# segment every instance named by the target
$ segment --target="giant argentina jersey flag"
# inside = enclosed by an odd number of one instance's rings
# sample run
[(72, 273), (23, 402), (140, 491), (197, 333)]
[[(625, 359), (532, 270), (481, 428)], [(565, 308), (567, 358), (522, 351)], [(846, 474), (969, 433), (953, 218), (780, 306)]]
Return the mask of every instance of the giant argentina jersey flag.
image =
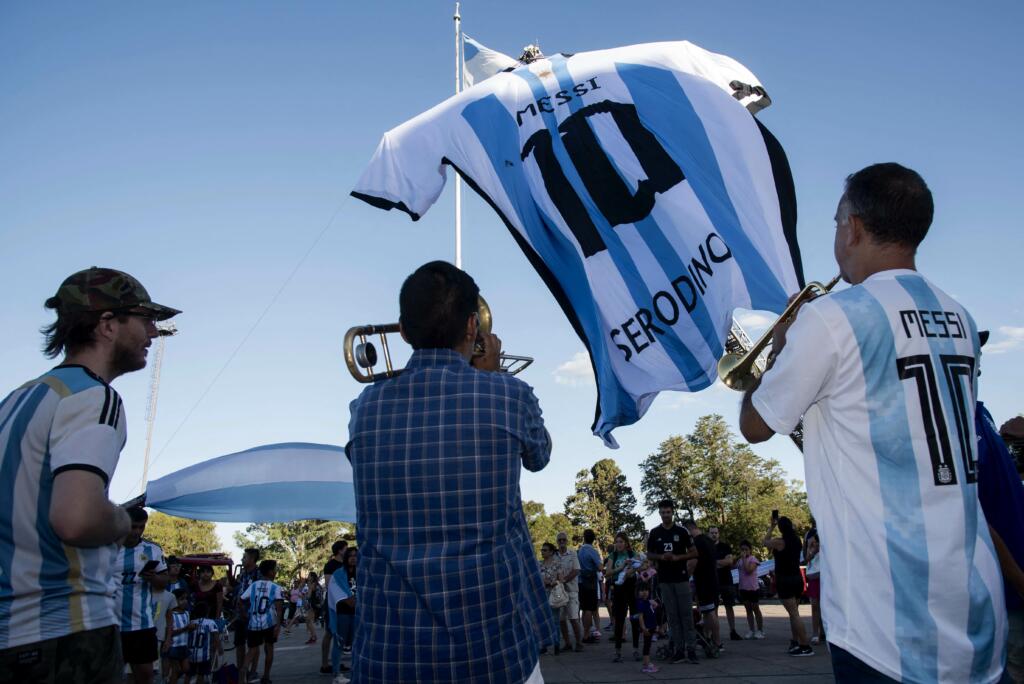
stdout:
[(767, 95), (755, 77), (739, 63), (685, 42), (670, 42), (551, 57), (494, 76), (386, 133), (352, 195), (384, 209), (399, 208), (417, 219), (438, 199), (446, 180), (445, 164), (453, 167), (495, 209), (564, 310), (591, 355), (599, 392), (594, 431), (613, 447), (612, 429), (639, 420), (660, 390), (698, 391), (713, 384), (734, 307), (779, 311), (803, 280), (795, 238), (795, 200), (788, 164), (780, 145), (749, 112), (767, 105)]

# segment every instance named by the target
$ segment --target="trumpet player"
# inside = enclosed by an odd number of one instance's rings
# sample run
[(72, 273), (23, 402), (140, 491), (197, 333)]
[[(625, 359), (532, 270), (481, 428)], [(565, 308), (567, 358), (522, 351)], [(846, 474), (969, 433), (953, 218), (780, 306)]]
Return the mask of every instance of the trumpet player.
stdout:
[(523, 514), (519, 485), (521, 466), (535, 472), (548, 465), (552, 444), (531, 387), (509, 374), (498, 372), (501, 340), (491, 333), (482, 337), (482, 354), (473, 355), (479, 337), (478, 287), (469, 275), (446, 262), (426, 263), (407, 278), (400, 291), (400, 333), (415, 350), (402, 375), (371, 385), (352, 403), (347, 451), (354, 473), (359, 553), (358, 635), (353, 646), (353, 681), (363, 682), (540, 682), (538, 655), (541, 646), (554, 643), (557, 634)]
[(934, 206), (929, 188), (917, 173), (893, 162), (866, 167), (848, 177), (836, 213), (835, 254), (843, 279), (853, 286), (803, 305), (795, 319), (778, 323), (766, 373), (743, 398), (739, 427), (749, 442), (762, 442), (777, 434), (789, 434), (803, 416), (805, 467), (809, 502), (823, 542), (821, 609), (837, 682), (992, 682), (1000, 680), (1005, 665), (1006, 619), (998, 562), (976, 492), (976, 439), (973, 422), (979, 349), (977, 328), (966, 310), (916, 270), (915, 252), (930, 227)]

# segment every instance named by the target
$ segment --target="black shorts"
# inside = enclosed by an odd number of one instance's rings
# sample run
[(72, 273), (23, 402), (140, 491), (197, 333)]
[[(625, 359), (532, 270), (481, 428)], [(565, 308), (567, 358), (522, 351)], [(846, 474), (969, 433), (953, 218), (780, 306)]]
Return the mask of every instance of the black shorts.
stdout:
[(123, 658), (126, 664), (142, 664), (155, 662), (159, 656), (155, 628), (146, 629), (120, 633)]
[(732, 584), (724, 585), (726, 584), (719, 584), (719, 594), (721, 601), (721, 605), (728, 607), (732, 607), (736, 605), (737, 594), (736, 593), (736, 586)]
[(759, 592), (756, 590), (744, 590), (740, 589), (739, 592), (740, 600), (744, 603), (757, 604), (759, 601)]
[[(697, 604), (701, 609), (702, 612), (707, 612), (718, 606), (718, 587), (717, 583), (711, 583), (705, 584), (701, 583), (696, 585), (696, 592)], [(713, 608), (706, 608), (710, 606)]]
[(251, 630), (247, 631), (246, 643), (249, 648), (257, 647), (263, 644), (273, 644), (277, 641), (274, 635), (275, 628), (271, 627), (263, 630)]
[(776, 588), (778, 596), (780, 600), (793, 599), (798, 599), (802, 597), (804, 592), (804, 582), (802, 577), (798, 575), (792, 576), (776, 576)]
[(596, 612), (598, 609), (598, 594), (596, 582), (582, 582), (579, 586), (579, 606), (581, 611), (592, 611)]
[(212, 666), (212, 661), (210, 660), (200, 662), (192, 661), (189, 669), (190, 675), (207, 675), (211, 674)]
[(27, 682), (121, 682), (123, 666), (120, 650), (121, 644), (116, 627), (111, 626), (78, 632), (55, 638), (0, 650), (0, 684), (23, 684)]

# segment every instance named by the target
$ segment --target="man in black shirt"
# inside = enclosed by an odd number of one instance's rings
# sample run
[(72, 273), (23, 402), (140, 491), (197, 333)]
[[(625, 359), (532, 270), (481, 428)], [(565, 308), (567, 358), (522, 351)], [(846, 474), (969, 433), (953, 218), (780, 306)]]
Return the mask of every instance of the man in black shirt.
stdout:
[(691, 537), (684, 528), (674, 523), (674, 504), (669, 498), (659, 502), (658, 506), (662, 524), (651, 530), (647, 542), (647, 557), (656, 562), (661, 595), (669, 622), (671, 643), (674, 653), (672, 657), (672, 663), (688, 662), (696, 665), (695, 643), (696, 637), (692, 614), (692, 600), (686, 563), (698, 555), (692, 547)]
[(709, 657), (716, 657), (721, 647), (717, 611), (718, 588), (716, 550), (713, 540), (703, 533), (694, 521), (690, 520), (684, 523), (692, 538), (697, 554), (697, 559), (693, 574), (697, 603), (703, 618), (706, 633), (710, 639), (711, 645), (707, 652)]
[(735, 628), (734, 606), (736, 602), (736, 587), (733, 581), (732, 569), (734, 565), (733, 553), (730, 545), (720, 540), (719, 527), (710, 527), (707, 534), (715, 544), (716, 553), (719, 595), (725, 610), (730, 631), (730, 639), (734, 641), (743, 640)]
[[(323, 568), (323, 577), (326, 587), (329, 587), (334, 571), (342, 567), (342, 557), (348, 545), (347, 540), (336, 540), (331, 547), (332, 555)], [(322, 640), (322, 649), (321, 674), (332, 674), (332, 669), (329, 663), (329, 657), (333, 635), (330, 630), (329, 621), (324, 619), (324, 632)], [(343, 670), (349, 669), (342, 665)]]

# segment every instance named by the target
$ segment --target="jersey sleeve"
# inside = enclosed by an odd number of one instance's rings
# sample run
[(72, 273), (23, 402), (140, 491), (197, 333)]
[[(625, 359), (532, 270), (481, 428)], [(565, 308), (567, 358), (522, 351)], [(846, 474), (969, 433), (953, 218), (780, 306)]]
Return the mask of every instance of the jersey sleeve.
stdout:
[(444, 154), (443, 141), (449, 137), (444, 134), (444, 103), (385, 133), (370, 162), (351, 193), (355, 197), (383, 210), (398, 209), (407, 213), (414, 220), (418, 220), (438, 198), (446, 182), (446, 169), (443, 163)]
[(837, 349), (827, 325), (819, 312), (810, 304), (800, 310), (795, 321), (787, 332), (785, 346), (776, 359), (773, 367), (764, 373), (761, 384), (751, 397), (752, 404), (767, 425), (777, 434), (788, 435), (795, 429), (807, 409), (820, 398), (835, 368), (837, 359)]
[(154, 573), (157, 574), (167, 572), (168, 568), (165, 557), (162, 550), (162, 547), (154, 544), (152, 559), (158, 561), (157, 565), (154, 569)]
[(244, 601), (248, 600), (251, 594), (252, 590), (253, 584), (250, 584), (239, 597), (240, 600)]
[(114, 390), (108, 386), (99, 385), (66, 397), (60, 401), (54, 416), (49, 439), (50, 466), (54, 476), (67, 470), (78, 469), (89, 471), (101, 477), (105, 486), (109, 486), (119, 458), (120, 451), (126, 439), (125, 422), (120, 398)]

